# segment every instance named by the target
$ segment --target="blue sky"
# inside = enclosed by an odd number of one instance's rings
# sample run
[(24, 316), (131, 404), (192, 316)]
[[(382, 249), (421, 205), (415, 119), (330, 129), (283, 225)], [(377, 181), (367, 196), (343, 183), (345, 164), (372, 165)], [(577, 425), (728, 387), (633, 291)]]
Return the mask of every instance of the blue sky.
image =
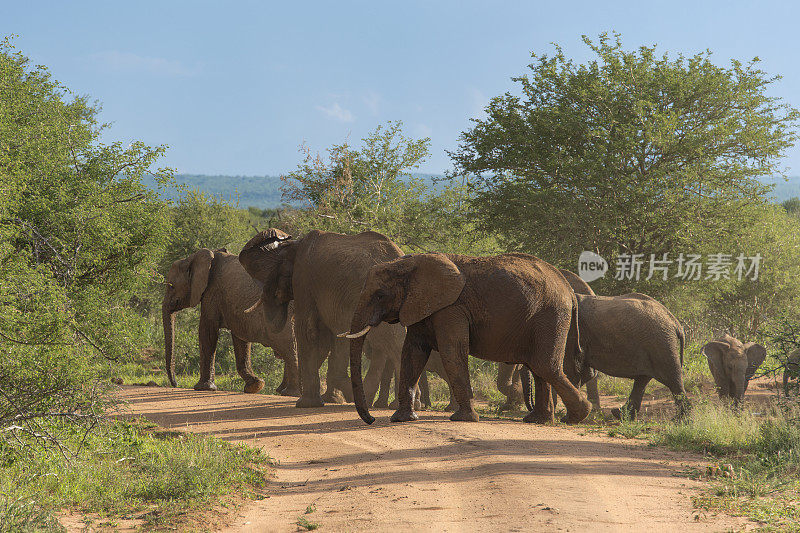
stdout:
[[(409, 136), (432, 138), (432, 156), (420, 170), (437, 174), (451, 167), (446, 150), (456, 148), (459, 134), (470, 126), (469, 119), (480, 115), (489, 98), (515, 88), (509, 77), (524, 73), (532, 52), (552, 53), (551, 41), (560, 43), (569, 56), (582, 61), (589, 57), (580, 35), (596, 36), (603, 31), (621, 32), (626, 48), (655, 44), (662, 50), (692, 54), (710, 48), (717, 63), (761, 57), (763, 70), (783, 76), (772, 92), (800, 108), (800, 45), (796, 36), (800, 22), (800, 2), (677, 1), (621, 2), (486, 2), (459, 1), (193, 2), (163, 1), (155, 2), (4, 2), (0, 12), (0, 35), (18, 34), (14, 44), (36, 63), (49, 66), (55, 77), (79, 94), (89, 94), (103, 103), (102, 120), (113, 123), (104, 140), (140, 141), (170, 146), (165, 163), (187, 173), (273, 175), (293, 169), (300, 160), (298, 146), (304, 141), (315, 151), (347, 139), (355, 141), (386, 120), (402, 120)], [(792, 175), (800, 175), (800, 147), (794, 147), (784, 160)]]

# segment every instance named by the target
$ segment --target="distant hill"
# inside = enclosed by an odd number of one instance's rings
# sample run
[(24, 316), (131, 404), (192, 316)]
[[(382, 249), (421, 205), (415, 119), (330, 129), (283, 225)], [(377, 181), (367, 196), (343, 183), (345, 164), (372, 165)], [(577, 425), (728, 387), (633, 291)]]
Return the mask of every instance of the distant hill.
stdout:
[(780, 178), (769, 180), (763, 180), (767, 183), (774, 184), (773, 195), (778, 202), (782, 202), (790, 198), (796, 197), (800, 197), (800, 176), (789, 176), (786, 181)]
[[(281, 205), (281, 188), (282, 182), (278, 176), (242, 176), (175, 174), (175, 180), (180, 184), (184, 184), (191, 188), (196, 188), (208, 194), (222, 197), (234, 204), (238, 203), (239, 207), (248, 207), (253, 206), (261, 208), (277, 207)], [(164, 195), (169, 199), (175, 199), (179, 196), (176, 188), (169, 188)], [(151, 177), (144, 179), (144, 184), (151, 189), (156, 189), (156, 181)]]
[[(251, 206), (261, 208), (274, 208), (282, 205), (282, 198), (281, 187), (283, 183), (279, 176), (238, 176), (214, 175), (176, 174), (175, 178), (178, 183), (186, 185), (191, 188), (196, 188), (208, 194), (222, 197), (234, 204), (238, 203), (239, 207), (245, 208)], [(421, 174), (414, 174), (414, 177), (422, 178), (428, 185), (433, 185), (433, 179), (442, 176), (433, 174)], [(169, 199), (176, 199), (178, 195), (177, 189), (170, 187), (166, 192), (165, 197)], [(148, 175), (143, 181), (146, 186), (152, 189), (156, 189), (156, 181)]]
[[(282, 206), (281, 189), (282, 182), (278, 176), (238, 176), (179, 174), (175, 176), (177, 182), (216, 196), (221, 196), (233, 203), (237, 202), (240, 207), (247, 207), (272, 208)], [(765, 183), (773, 183), (775, 187), (773, 195), (778, 203), (793, 197), (800, 197), (800, 176), (794, 176), (785, 181), (781, 179), (765, 180)], [(443, 177), (435, 174), (414, 174), (415, 177), (422, 178), (428, 185), (434, 185), (433, 179)], [(157, 184), (150, 176), (144, 180), (146, 186), (155, 189)], [(170, 199), (175, 199), (178, 191), (173, 188), (167, 191), (165, 196)]]

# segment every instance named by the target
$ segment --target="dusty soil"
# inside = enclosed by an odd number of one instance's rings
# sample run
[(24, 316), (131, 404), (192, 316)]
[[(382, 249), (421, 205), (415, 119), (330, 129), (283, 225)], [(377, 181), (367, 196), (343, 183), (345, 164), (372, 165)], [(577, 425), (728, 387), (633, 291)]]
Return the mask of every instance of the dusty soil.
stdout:
[(259, 446), (277, 461), (276, 474), (267, 487), (268, 498), (249, 503), (230, 516), (226, 531), (297, 531), (300, 516), (328, 531), (542, 531), (720, 531), (746, 528), (748, 524), (732, 517), (704, 515), (692, 509), (691, 498), (703, 484), (686, 478), (690, 468), (705, 464), (701, 457), (650, 448), (637, 441), (608, 438), (586, 427), (528, 425), (514, 420), (489, 419), (474, 424), (447, 421), (447, 413), (421, 412), (417, 423), (389, 424), (390, 410), (372, 410), (378, 421), (367, 427), (358, 417), (352, 404), (300, 410), (293, 407), (294, 399), (265, 395), (127, 386), (118, 393), (128, 403), (125, 416), (144, 416), (162, 426)]

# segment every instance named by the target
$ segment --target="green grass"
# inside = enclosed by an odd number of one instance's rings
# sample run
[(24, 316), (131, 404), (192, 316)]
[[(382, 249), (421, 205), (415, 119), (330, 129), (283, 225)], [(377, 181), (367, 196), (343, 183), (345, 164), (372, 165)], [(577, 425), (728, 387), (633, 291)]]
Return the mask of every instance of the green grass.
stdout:
[(210, 438), (175, 432), (156, 431), (147, 423), (107, 422), (88, 435), (83, 446), (78, 447), (84, 434), (61, 427), (66, 447), (79, 450), (76, 456), (66, 459), (56, 450), (38, 446), (12, 447), (8, 441), (0, 441), (0, 495), (0, 530), (61, 530), (53, 516), (57, 510), (66, 508), (106, 519), (137, 517), (149, 528), (179, 523), (188, 511), (226, 503), (229, 494), (236, 493), (255, 496), (266, 480), (270, 459), (258, 450)]
[(668, 421), (622, 422), (607, 429), (610, 436), (648, 439), (651, 444), (678, 450), (702, 453), (709, 457), (711, 463), (705, 471), (695, 471), (694, 476), (709, 481), (708, 490), (692, 499), (698, 509), (743, 516), (762, 522), (768, 530), (783, 531), (800, 531), (800, 406), (792, 405), (774, 406), (761, 416), (746, 411), (736, 412), (715, 402), (696, 402), (689, 416), (682, 422)]

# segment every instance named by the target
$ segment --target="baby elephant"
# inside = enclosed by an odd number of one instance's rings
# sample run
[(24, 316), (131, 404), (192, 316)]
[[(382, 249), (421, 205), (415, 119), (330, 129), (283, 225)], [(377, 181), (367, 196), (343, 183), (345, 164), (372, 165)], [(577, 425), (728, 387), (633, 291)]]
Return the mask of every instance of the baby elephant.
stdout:
[(614, 297), (594, 296), (578, 294), (580, 339), (588, 366), (608, 375), (633, 379), (634, 383), (630, 396), (621, 409), (613, 409), (612, 414), (618, 418), (635, 418), (640, 409), (645, 388), (651, 379), (655, 379), (665, 385), (672, 393), (678, 409), (678, 417), (685, 416), (690, 406), (686, 397), (682, 377), (683, 350), (685, 338), (683, 328), (676, 318), (659, 302), (645, 294), (632, 293)]
[(729, 335), (725, 335), (708, 343), (702, 348), (702, 352), (707, 358), (720, 398), (730, 398), (737, 407), (741, 405), (750, 380), (766, 357), (766, 349), (758, 343), (744, 343)]

